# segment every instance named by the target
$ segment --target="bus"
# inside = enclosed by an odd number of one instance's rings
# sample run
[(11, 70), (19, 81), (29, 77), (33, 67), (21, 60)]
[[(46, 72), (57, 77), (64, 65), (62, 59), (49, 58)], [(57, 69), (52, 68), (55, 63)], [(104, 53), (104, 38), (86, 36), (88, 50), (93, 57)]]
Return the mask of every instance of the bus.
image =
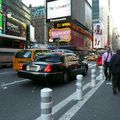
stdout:
[(2, 34), (0, 34), (0, 67), (5, 66), (11, 66), (13, 62), (13, 58), (16, 52), (21, 49), (24, 49), (24, 45), (26, 40), (25, 38), (14, 36)]

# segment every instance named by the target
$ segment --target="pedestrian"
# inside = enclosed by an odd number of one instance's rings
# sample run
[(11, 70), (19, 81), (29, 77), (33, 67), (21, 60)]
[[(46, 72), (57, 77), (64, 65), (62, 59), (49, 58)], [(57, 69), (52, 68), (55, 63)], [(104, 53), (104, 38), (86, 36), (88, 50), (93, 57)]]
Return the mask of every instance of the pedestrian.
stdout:
[(102, 58), (102, 64), (104, 67), (104, 74), (106, 78), (104, 79), (106, 80), (110, 80), (111, 79), (110, 66), (110, 61), (112, 57), (112, 53), (110, 49), (110, 47), (106, 47), (106, 51), (103, 53)]
[(110, 62), (110, 69), (112, 76), (112, 84), (113, 94), (116, 94), (116, 90), (117, 88), (120, 92), (120, 49), (118, 49), (116, 54), (113, 55)]

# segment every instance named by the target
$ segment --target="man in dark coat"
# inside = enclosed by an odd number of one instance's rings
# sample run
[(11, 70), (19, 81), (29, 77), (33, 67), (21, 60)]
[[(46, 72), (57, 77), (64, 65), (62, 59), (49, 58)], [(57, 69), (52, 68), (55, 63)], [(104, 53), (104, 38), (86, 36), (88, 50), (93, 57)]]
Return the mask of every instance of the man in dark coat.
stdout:
[(110, 62), (110, 70), (112, 74), (112, 84), (113, 90), (113, 94), (116, 94), (116, 90), (117, 88), (120, 92), (120, 49), (118, 49), (116, 54), (113, 55)]

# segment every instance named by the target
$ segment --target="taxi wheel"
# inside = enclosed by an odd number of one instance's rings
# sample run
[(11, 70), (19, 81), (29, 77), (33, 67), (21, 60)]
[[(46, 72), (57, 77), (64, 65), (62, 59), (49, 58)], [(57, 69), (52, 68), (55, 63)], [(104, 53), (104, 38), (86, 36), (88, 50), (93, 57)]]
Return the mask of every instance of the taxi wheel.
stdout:
[(64, 72), (63, 78), (64, 82), (64, 83), (68, 83), (69, 79), (69, 73), (68, 72)]

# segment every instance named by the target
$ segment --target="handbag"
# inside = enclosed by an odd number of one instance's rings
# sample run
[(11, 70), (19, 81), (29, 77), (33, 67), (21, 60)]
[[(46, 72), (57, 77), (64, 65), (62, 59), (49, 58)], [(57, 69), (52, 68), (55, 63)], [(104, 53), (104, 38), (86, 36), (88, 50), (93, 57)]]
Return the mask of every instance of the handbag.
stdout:
[(105, 65), (107, 64), (107, 60), (109, 55), (109, 52), (104, 62), (104, 66)]

